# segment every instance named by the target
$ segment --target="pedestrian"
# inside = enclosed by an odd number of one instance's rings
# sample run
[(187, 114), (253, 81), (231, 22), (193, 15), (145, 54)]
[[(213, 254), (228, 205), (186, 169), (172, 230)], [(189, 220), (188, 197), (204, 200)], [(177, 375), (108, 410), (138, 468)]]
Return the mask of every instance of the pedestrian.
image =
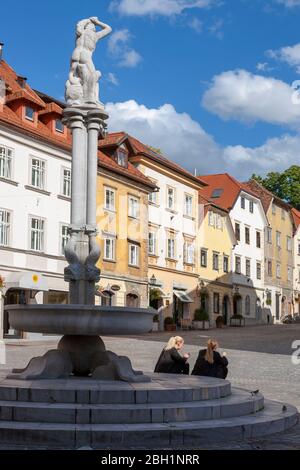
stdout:
[(209, 339), (207, 343), (207, 348), (200, 351), (193, 370), (191, 375), (206, 376), (224, 379), (227, 377), (228, 371), (228, 361), (226, 357), (226, 351), (221, 355), (217, 350), (219, 346), (217, 340)]
[(179, 351), (183, 348), (184, 342), (183, 338), (177, 336), (175, 337), (171, 337), (166, 346), (161, 353), (156, 365), (154, 372), (161, 373), (178, 374), (182, 374), (189, 375), (189, 365), (187, 362), (190, 356), (190, 353), (184, 353), (182, 356)]

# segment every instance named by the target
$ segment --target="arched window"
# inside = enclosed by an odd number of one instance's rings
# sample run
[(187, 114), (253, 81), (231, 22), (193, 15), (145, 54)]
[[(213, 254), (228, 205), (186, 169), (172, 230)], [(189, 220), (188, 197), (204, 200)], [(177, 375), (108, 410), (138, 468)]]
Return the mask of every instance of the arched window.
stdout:
[(251, 312), (251, 304), (250, 297), (248, 294), (245, 299), (245, 314), (249, 316)]
[(138, 308), (140, 303), (139, 300), (140, 300), (138, 295), (133, 293), (130, 293), (126, 295), (126, 305), (127, 307)]
[(101, 292), (101, 306), (111, 306), (113, 305), (113, 301), (114, 293), (111, 291), (107, 291), (105, 290)]

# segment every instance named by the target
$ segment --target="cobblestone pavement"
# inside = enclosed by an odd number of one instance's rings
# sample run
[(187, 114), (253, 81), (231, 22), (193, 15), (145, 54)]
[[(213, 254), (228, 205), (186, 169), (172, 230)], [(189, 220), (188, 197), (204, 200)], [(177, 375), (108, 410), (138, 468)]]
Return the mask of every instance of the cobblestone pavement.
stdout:
[[(228, 379), (233, 385), (251, 390), (259, 389), (267, 398), (293, 404), (300, 410), (300, 367), (293, 364), (291, 358), (293, 341), (300, 340), (300, 324), (262, 327), (232, 328), (217, 329), (208, 331), (189, 331), (177, 332), (185, 338), (185, 351), (192, 353), (190, 363), (192, 368), (197, 355), (199, 348), (204, 346), (209, 337), (215, 337), (219, 342), (222, 350), (226, 350), (230, 364)], [(107, 349), (130, 357), (135, 368), (147, 371), (153, 371), (157, 358), (171, 333), (154, 333), (137, 337), (108, 337), (104, 338)], [(23, 342), (11, 340), (6, 342), (6, 365), (0, 365), (0, 376), (4, 375), (6, 370), (15, 367), (22, 368), (34, 356), (40, 355), (56, 347), (57, 341), (54, 339), (50, 341)], [(265, 439), (236, 443), (212, 445), (208, 448), (237, 449), (300, 449), (300, 424), (287, 433), (273, 436)]]

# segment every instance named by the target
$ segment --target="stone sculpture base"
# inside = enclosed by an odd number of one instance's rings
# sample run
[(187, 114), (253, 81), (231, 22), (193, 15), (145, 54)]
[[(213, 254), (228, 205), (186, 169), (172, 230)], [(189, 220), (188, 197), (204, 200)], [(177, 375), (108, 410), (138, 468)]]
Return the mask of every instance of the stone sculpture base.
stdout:
[(50, 350), (44, 356), (32, 358), (26, 368), (22, 369), (14, 369), (7, 379), (26, 380), (57, 379), (69, 378), (72, 375), (76, 377), (89, 377), (96, 380), (112, 380), (136, 383), (149, 382), (152, 380), (139, 371), (135, 371), (132, 367), (131, 360), (127, 357), (118, 355), (110, 351), (106, 351), (105, 346), (102, 340), (99, 336), (74, 336), (66, 335), (60, 340), (57, 350)]

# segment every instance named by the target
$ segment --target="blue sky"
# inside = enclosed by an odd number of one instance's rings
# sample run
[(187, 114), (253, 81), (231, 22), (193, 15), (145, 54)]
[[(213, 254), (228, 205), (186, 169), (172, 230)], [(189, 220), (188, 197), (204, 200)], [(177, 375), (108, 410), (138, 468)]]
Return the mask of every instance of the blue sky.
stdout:
[(1, 6), (1, 25), (0, 38), (5, 44), (4, 57), (18, 73), (26, 75), (31, 86), (62, 99), (74, 40), (74, 30), (77, 20), (95, 15), (113, 27), (113, 35), (99, 43), (94, 59), (103, 76), (100, 86), (101, 100), (105, 102), (111, 117), (109, 126), (111, 130), (126, 130), (149, 144), (160, 148), (164, 153), (192, 171), (196, 168), (199, 174), (228, 171), (244, 180), (254, 172), (262, 174), (272, 170), (280, 171), (293, 164), (300, 164), (300, 102), (292, 87), (292, 83), (300, 78), (300, 0), (126, 0), (46, 1), (29, 0), (18, 3), (13, 12), (8, 2)]

